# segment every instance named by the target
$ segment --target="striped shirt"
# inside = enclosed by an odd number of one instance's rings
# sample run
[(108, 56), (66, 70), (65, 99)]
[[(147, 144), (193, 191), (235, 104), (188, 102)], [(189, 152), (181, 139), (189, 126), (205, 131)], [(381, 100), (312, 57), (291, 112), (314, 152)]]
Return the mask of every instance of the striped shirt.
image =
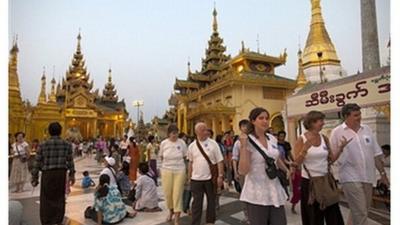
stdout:
[(57, 136), (53, 136), (43, 143), (41, 144), (37, 153), (32, 171), (32, 176), (37, 179), (39, 171), (43, 171), (57, 169), (65, 169), (69, 170), (69, 175), (73, 176), (75, 172), (74, 163), (72, 153), (72, 147), (70, 143), (64, 140)]

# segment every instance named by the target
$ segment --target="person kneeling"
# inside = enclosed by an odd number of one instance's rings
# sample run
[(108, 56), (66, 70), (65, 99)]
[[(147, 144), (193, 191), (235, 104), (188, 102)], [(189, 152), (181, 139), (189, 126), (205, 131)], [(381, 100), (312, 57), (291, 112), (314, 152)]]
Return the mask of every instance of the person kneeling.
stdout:
[(151, 212), (157, 212), (162, 210), (158, 206), (158, 199), (157, 188), (153, 178), (148, 174), (149, 170), (148, 163), (139, 163), (139, 170), (140, 176), (137, 181), (135, 189), (136, 193), (135, 197), (136, 201), (133, 204), (134, 209), (138, 211)]
[(110, 177), (106, 174), (102, 174), (99, 179), (99, 185), (96, 190), (95, 195), (95, 201), (92, 209), (94, 213), (89, 217), (96, 221), (98, 225), (116, 224), (122, 221), (125, 217), (132, 218), (136, 216), (136, 212), (132, 213), (127, 212), (125, 205), (122, 201), (121, 195), (116, 185), (110, 185)]

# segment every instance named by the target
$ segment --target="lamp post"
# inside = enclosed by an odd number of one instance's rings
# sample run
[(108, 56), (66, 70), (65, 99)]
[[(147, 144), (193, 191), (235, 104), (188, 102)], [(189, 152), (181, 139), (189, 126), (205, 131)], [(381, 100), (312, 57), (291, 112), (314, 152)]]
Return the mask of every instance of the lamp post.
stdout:
[(321, 83), (325, 82), (323, 80), (323, 73), (321, 63), (322, 58), (323, 54), (323, 52), (317, 52), (317, 54), (319, 61), (319, 71), (320, 79)]
[(137, 107), (137, 124), (139, 124), (139, 108), (142, 106), (144, 106), (144, 101), (142, 100), (134, 100), (133, 102), (133, 106), (136, 107)]

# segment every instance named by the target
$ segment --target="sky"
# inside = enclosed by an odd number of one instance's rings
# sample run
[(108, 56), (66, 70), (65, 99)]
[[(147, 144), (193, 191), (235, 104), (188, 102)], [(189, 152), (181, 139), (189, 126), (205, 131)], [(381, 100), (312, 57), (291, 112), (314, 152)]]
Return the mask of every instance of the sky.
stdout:
[[(112, 77), (120, 99), (124, 98), (130, 117), (136, 120), (137, 112), (131, 103), (135, 100), (143, 100), (144, 119), (148, 122), (157, 114), (160, 118), (168, 108), (168, 100), (172, 92), (175, 78), (185, 79), (187, 75), (187, 62), (190, 61), (192, 70), (200, 70), (206, 47), (212, 31), (212, 12), (215, 3), (218, 13), (218, 29), (229, 54), (235, 57), (241, 47), (241, 40), (253, 51), (257, 51), (257, 36), (259, 41), (260, 52), (277, 57), (287, 47), (287, 64), (276, 69), (276, 75), (295, 79), (297, 72), (297, 50), (304, 47), (308, 35), (311, 16), (311, 0), (219, 0), (215, 1), (209, 0), (149, 0), (145, 1), (129, 0), (11, 0), (9, 4), (9, 29), (8, 42), (11, 49), (13, 37), (18, 33), (19, 59), (18, 69), (22, 98), (27, 99), (36, 104), (40, 89), (40, 80), (44, 66), (47, 77), (48, 91), (50, 93), (50, 80), (54, 76), (57, 81), (65, 75), (76, 49), (78, 31), (82, 36), (81, 45), (87, 68), (94, 83), (94, 89), (103, 89), (108, 77), (108, 68), (112, 69)], [(362, 70), (360, 0), (322, 0), (321, 5), (326, 27), (344, 68), (350, 75)], [(381, 64), (385, 65), (390, 51), (386, 48), (390, 35), (390, 0), (377, 0), (376, 5)]]

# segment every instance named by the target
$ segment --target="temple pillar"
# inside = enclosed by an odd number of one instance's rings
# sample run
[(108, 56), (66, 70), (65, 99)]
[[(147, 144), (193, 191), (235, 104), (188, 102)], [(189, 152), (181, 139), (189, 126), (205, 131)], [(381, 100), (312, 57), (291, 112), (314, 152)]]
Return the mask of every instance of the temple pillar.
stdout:
[(380, 66), (379, 47), (377, 26), (376, 7), (375, 0), (361, 0), (361, 21), (362, 43), (362, 53), (363, 71), (367, 71), (379, 68)]
[(292, 145), (290, 146), (294, 146), (297, 139), (296, 130), (297, 118), (292, 117), (287, 119), (287, 136), (288, 142)]
[[(212, 128), (211, 128), (214, 133), (214, 135), (215, 137), (215, 135), (217, 132), (217, 124), (218, 122), (216, 117), (212, 117)], [(213, 138), (214, 138), (214, 137), (210, 137)]]
[(183, 131), (186, 135), (188, 131), (187, 118), (187, 107), (185, 107), (183, 111)]
[(222, 134), (227, 131), (229, 130), (227, 122), (227, 120), (226, 116), (223, 116), (222, 119), (221, 128)]

